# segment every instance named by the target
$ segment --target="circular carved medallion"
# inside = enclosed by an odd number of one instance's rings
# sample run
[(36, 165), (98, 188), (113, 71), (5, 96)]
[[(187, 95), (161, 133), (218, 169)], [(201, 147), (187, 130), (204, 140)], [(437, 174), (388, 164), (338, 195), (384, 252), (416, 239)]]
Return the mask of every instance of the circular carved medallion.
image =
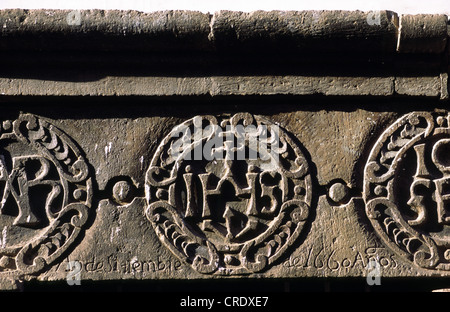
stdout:
[(299, 147), (284, 130), (261, 117), (245, 113), (239, 113), (232, 116), (197, 116), (177, 126), (163, 139), (154, 156), (146, 175), (146, 195), (148, 203), (146, 213), (160, 239), (177, 257), (188, 262), (196, 270), (203, 273), (230, 274), (243, 274), (261, 271), (278, 259), (299, 236), (308, 217), (311, 201), (311, 180), (307, 162)]
[(366, 212), (376, 231), (385, 242), (389, 246), (401, 256), (411, 260), (419, 267), (431, 269), (450, 270), (450, 136), (449, 117), (448, 113), (438, 113), (414, 112), (402, 117), (384, 131), (372, 149), (364, 173), (364, 199), (366, 203)]
[(7, 120), (2, 123), (0, 131), (0, 274), (4, 276), (35, 273), (52, 263), (70, 246), (78, 235), (88, 216), (88, 211), (91, 205), (92, 190), (87, 163), (76, 146), (67, 135), (46, 121), (31, 114), (23, 114), (13, 121)]

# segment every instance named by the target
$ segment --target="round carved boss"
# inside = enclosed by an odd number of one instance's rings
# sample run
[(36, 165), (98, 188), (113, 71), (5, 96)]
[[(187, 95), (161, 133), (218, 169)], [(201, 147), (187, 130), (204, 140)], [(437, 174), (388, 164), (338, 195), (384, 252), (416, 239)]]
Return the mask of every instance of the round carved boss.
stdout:
[(92, 196), (91, 179), (89, 175), (88, 165), (77, 147), (67, 135), (45, 120), (30, 114), (22, 114), (15, 120), (6, 120), (1, 123), (0, 131), (0, 276), (13, 276), (19, 274), (28, 274), (37, 272), (55, 261), (75, 240), (87, 220)]
[(363, 194), (366, 205), (366, 213), (379, 236), (400, 256), (408, 259), (418, 266), (427, 269), (450, 270), (450, 122), (450, 118), (447, 112), (442, 113), (413, 112), (402, 117), (385, 130), (373, 147), (364, 171), (364, 189)]
[(148, 203), (146, 214), (161, 241), (180, 259), (186, 261), (196, 270), (202, 273), (229, 274), (245, 274), (263, 270), (277, 260), (299, 236), (309, 215), (311, 200), (311, 180), (307, 162), (299, 147), (287, 133), (276, 125), (260, 117), (245, 113), (238, 113), (232, 116), (197, 116), (177, 126), (163, 139), (154, 156), (146, 175), (146, 195)]

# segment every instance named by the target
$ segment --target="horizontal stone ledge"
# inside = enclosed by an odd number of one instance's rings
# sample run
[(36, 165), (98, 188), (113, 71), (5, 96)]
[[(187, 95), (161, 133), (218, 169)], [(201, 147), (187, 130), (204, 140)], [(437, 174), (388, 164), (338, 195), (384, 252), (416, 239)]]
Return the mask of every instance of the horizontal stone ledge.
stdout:
[(64, 81), (18, 78), (0, 78), (0, 97), (11, 96), (204, 96), (229, 96), (300, 95), (353, 96), (401, 96), (432, 97), (444, 100), (448, 99), (447, 87), (448, 83), (447, 74), (443, 74), (439, 76), (413, 77), (352, 77), (330, 76), (317, 77), (311, 76), (238, 76), (186, 77), (164, 77), (160, 76), (138, 77), (108, 76), (92, 81)]
[(219, 11), (213, 14), (208, 14), (192, 11), (162, 11), (146, 13), (136, 11), (70, 10), (15, 10), (0, 10), (0, 51), (30, 50), (48, 51), (52, 50), (103, 51), (220, 51), (224, 52), (237, 51), (282, 51), (305, 52), (323, 51), (342, 52), (433, 53), (442, 53), (445, 49), (447, 38), (447, 15), (399, 15), (390, 11), (257, 11), (249, 13), (230, 11)]

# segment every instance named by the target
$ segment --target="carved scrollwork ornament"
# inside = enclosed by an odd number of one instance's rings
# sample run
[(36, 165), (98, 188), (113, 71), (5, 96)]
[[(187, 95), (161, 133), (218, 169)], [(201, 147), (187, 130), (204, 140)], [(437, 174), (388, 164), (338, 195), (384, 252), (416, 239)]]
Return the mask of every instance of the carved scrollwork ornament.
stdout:
[(226, 275), (247, 274), (264, 270), (277, 260), (298, 238), (309, 215), (312, 193), (308, 164), (299, 146), (283, 129), (259, 116), (243, 113), (230, 116), (196, 116), (175, 127), (161, 142), (146, 173), (146, 197), (148, 204), (145, 212), (161, 241), (180, 259), (185, 261), (200, 273)]
[(383, 132), (375, 144), (370, 154), (364, 170), (364, 187), (363, 194), (366, 205), (366, 213), (376, 231), (386, 244), (390, 246), (401, 257), (408, 259), (421, 268), (450, 271), (450, 124), (450, 117), (448, 112), (413, 112), (400, 118)]
[(92, 197), (92, 185), (87, 162), (75, 143), (64, 133), (46, 120), (31, 114), (21, 114), (15, 121), (4, 120), (0, 128), (0, 278), (14, 278), (39, 272), (55, 262), (74, 242), (87, 220)]

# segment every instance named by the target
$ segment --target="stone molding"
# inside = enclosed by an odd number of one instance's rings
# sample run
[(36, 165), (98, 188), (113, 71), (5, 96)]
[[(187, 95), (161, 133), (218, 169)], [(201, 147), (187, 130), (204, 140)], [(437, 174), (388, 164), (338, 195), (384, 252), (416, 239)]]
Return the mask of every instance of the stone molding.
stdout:
[(220, 11), (213, 14), (185, 11), (154, 12), (83, 10), (0, 10), (0, 106), (0, 289), (13, 289), (24, 280), (59, 281), (143, 280), (224, 279), (231, 277), (268, 278), (365, 278), (375, 271), (384, 278), (450, 277), (450, 160), (450, 114), (448, 108), (448, 18), (444, 15), (401, 15), (388, 11), (359, 12), (339, 11), (256, 11), (251, 13)]
[(447, 16), (438, 14), (402, 15), (389, 11), (256, 11), (252, 13), (228, 11), (220, 11), (210, 14), (192, 11), (163, 11), (147, 13), (134, 11), (72, 10), (18, 10), (1, 10), (0, 15), (0, 24), (2, 28), (0, 46), (1, 50), (29, 50), (128, 51), (132, 50), (145, 51), (240, 51), (264, 49), (264, 50), (306, 52), (341, 52), (345, 51), (399, 53), (441, 53), (445, 50), (448, 35), (447, 30)]

